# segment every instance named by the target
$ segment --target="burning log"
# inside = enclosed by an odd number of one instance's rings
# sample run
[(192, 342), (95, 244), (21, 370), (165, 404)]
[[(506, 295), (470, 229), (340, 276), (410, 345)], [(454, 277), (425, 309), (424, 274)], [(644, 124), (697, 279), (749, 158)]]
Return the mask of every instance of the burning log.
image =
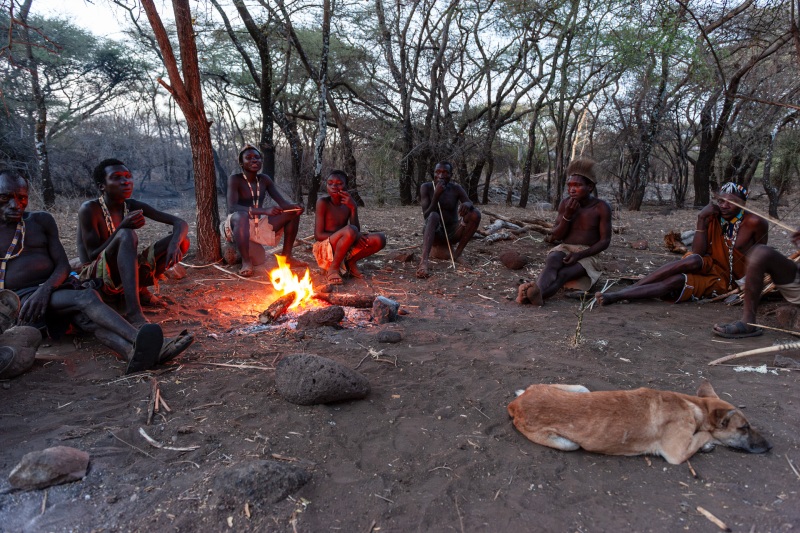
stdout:
[(344, 294), (342, 293), (315, 293), (314, 298), (328, 303), (332, 305), (357, 308), (371, 308), (375, 299), (375, 295)]
[(296, 297), (296, 292), (290, 292), (271, 303), (266, 310), (259, 315), (259, 322), (263, 324), (269, 324), (274, 322), (287, 311), (294, 301)]

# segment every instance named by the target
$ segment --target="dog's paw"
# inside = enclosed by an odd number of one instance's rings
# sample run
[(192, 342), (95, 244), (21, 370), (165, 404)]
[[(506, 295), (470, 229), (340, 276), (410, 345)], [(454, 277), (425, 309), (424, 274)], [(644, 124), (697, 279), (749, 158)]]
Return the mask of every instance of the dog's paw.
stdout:
[(522, 395), (525, 391), (524, 389), (519, 389), (515, 391), (515, 395), (518, 397)]
[(713, 451), (716, 447), (716, 443), (712, 442), (707, 443), (701, 447), (700, 451), (704, 453), (708, 453)]

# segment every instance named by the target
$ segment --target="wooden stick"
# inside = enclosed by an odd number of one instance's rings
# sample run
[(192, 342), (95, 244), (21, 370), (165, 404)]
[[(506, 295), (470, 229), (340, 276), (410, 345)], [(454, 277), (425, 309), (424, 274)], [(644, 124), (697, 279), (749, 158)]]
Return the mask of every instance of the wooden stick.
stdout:
[(192, 451), (196, 450), (201, 446), (180, 447), (176, 447), (166, 446), (159, 442), (154, 439), (147, 434), (144, 429), (140, 427), (139, 430), (139, 434), (144, 437), (147, 442), (154, 447), (161, 449), (175, 451)]
[(245, 369), (249, 368), (252, 369), (266, 370), (269, 371), (275, 370), (275, 368), (269, 367), (263, 367), (254, 365), (238, 364), (231, 364), (217, 363), (207, 362), (193, 361), (192, 364), (198, 364), (216, 366), (232, 368)]
[(152, 377), (150, 378), (151, 384), (151, 388), (150, 399), (148, 403), (148, 411), (147, 415), (146, 426), (151, 424), (154, 413), (157, 409), (158, 382), (156, 378)]
[(164, 410), (168, 412), (172, 412), (171, 408), (168, 405), (164, 400), (163, 395), (162, 396), (159, 388), (159, 401)]
[(727, 525), (712, 514), (708, 511), (703, 508), (697, 505), (696, 510), (714, 524), (724, 531), (730, 532), (731, 530)]
[(715, 297), (710, 299), (703, 299), (698, 302), (700, 304), (711, 303), (719, 301), (724, 300), (729, 297), (740, 292), (740, 289), (737, 287), (732, 290), (724, 294)]
[(440, 215), (442, 225), (446, 239), (446, 244), (447, 242), (448, 249), (450, 256), (453, 269), (456, 270), (456, 268), (453, 255), (445, 222), (440, 203), (437, 200), (437, 205)]
[(686, 463), (693, 477), (693, 478), (697, 479), (698, 477), (697, 473), (696, 472), (692, 466), (689, 460), (687, 459)]
[(723, 357), (708, 363), (708, 366), (712, 366), (732, 360), (741, 358), (753, 355), (773, 353), (800, 348), (800, 341), (796, 341), (779, 345), (745, 351)]
[(792, 462), (788, 457), (789, 456), (785, 454), (785, 458), (786, 458), (788, 463), (792, 470), (798, 478), (800, 481), (800, 473), (795, 467)]
[(800, 332), (782, 329), (753, 323), (747, 323), (747, 325), (753, 326), (780, 332), (790, 334), (794, 336), (800, 336)]
[(782, 228), (787, 230), (792, 233), (794, 233), (798, 230), (789, 226), (776, 219), (773, 218), (768, 215), (763, 214), (751, 208), (747, 207), (732, 200), (726, 198), (725, 201), (740, 208), (750, 212)]

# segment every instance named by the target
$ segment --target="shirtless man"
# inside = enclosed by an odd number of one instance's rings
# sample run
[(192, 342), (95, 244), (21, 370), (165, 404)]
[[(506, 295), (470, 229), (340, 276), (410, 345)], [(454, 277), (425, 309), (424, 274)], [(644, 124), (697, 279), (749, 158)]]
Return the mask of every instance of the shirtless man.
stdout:
[(327, 196), (318, 200), (316, 206), (314, 255), (319, 266), (325, 271), (328, 283), (333, 285), (342, 284), (342, 275), (347, 272), (355, 278), (363, 278), (362, 274), (357, 267), (357, 261), (373, 254), (384, 248), (386, 244), (386, 236), (382, 233), (361, 233), (361, 229), (356, 204), (347, 190), (347, 174), (340, 170), (331, 170), (326, 182)]
[[(307, 264), (292, 257), (293, 247), (299, 227), (300, 215), (305, 211), (301, 204), (291, 203), (283, 197), (269, 175), (259, 173), (262, 166), (262, 155), (256, 147), (246, 144), (238, 154), (238, 158), (242, 173), (231, 175), (228, 180), (227, 197), (229, 215), (223, 225), (223, 230), (227, 241), (234, 243), (242, 258), (242, 265), (239, 274), (245, 278), (254, 275), (254, 264), (260, 264), (264, 261), (263, 244), (274, 246), (279, 242), (281, 234), (285, 232), (282, 253), (290, 267), (305, 267)], [(251, 252), (251, 230), (259, 233), (260, 256), (252, 257)], [(262, 207), (268, 195), (279, 205), (268, 208)], [(252, 248), (258, 255), (258, 247)]]
[(748, 193), (744, 187), (728, 182), (720, 188), (716, 203), (712, 202), (701, 210), (697, 218), (697, 225), (692, 248), (682, 259), (660, 267), (628, 288), (611, 293), (596, 293), (596, 299), (600, 304), (607, 305), (625, 299), (665, 298), (676, 303), (710, 297), (723, 294), (735, 286), (735, 282), (746, 275), (746, 255), (757, 243), (766, 244), (768, 237), (768, 226), (765, 220), (734, 205), (731, 201), (744, 206)]
[(434, 182), (423, 183), (420, 190), (420, 200), (425, 222), (421, 260), (416, 273), (417, 278), (429, 278), (428, 261), (432, 248), (437, 248), (439, 258), (450, 257), (447, 253), (441, 253), (442, 248), (447, 252), (447, 245), (451, 246), (453, 260), (459, 260), (466, 245), (478, 229), (481, 218), (481, 212), (474, 207), (462, 186), (451, 182), (452, 164), (443, 160), (434, 167)]
[(137, 329), (104, 303), (95, 290), (78, 288), (74, 283), (64, 283), (69, 273), (69, 261), (59, 238), (58, 229), (52, 216), (45, 212), (25, 212), (28, 202), (28, 182), (15, 171), (0, 171), (0, 249), (6, 252), (3, 260), (2, 301), (9, 301), (8, 294), (13, 292), (16, 305), (13, 313), (19, 324), (46, 328), (51, 336), (57, 337), (64, 333), (71, 320), (87, 331), (93, 332), (97, 339), (128, 361), (127, 373), (137, 372), (173, 358), (189, 345), (182, 342), (179, 348), (168, 339), (165, 343), (161, 327), (155, 324), (146, 324)]
[[(82, 266), (80, 272), (81, 279), (99, 278), (104, 282), (100, 292), (107, 300), (114, 300), (121, 294), (124, 298), (125, 308), (124, 317), (136, 327), (148, 322), (142, 311), (142, 305), (161, 307), (166, 305), (145, 288), (153, 285), (162, 274), (181, 260), (189, 249), (188, 224), (183, 220), (170, 214), (160, 211), (145, 203), (131, 198), (133, 190), (133, 178), (127, 167), (118, 159), (105, 159), (98, 164), (93, 173), (93, 178), (101, 193), (99, 199), (86, 201), (78, 211), (79, 223), (77, 237), (78, 253)], [(172, 226), (172, 234), (164, 237), (138, 253), (138, 239), (136, 230), (144, 226), (147, 219)]]
[[(764, 284), (764, 275), (769, 274), (776, 287), (788, 302), (800, 306), (800, 264), (785, 257), (775, 249), (764, 245), (754, 245), (747, 254), (748, 262), (744, 292), (743, 313), (740, 321), (727, 324), (716, 324), (713, 328), (713, 333), (721, 337), (735, 339), (763, 335), (763, 329), (752, 325), (755, 321), (756, 314)], [(792, 234), (792, 243), (800, 249), (800, 229)]]
[(552, 296), (566, 283), (587, 292), (599, 277), (601, 270), (597, 256), (610, 245), (612, 232), (611, 217), (611, 209), (608, 203), (595, 197), (596, 181), (594, 170), (595, 161), (587, 159), (579, 159), (571, 162), (567, 169), (567, 187), (568, 197), (563, 200), (559, 206), (555, 226), (547, 240), (563, 242), (549, 251), (544, 268), (535, 283), (525, 283), (518, 288), (517, 303), (530, 303), (540, 306), (544, 305), (544, 300)]

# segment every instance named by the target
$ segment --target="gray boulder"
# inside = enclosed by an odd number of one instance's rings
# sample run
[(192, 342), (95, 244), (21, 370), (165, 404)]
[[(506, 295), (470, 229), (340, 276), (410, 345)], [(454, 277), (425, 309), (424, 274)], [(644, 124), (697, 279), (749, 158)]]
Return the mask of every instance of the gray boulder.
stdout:
[(369, 381), (361, 374), (347, 367), (327, 358), (309, 354), (294, 354), (286, 357), (277, 364), (275, 379), (276, 391), (286, 400), (297, 405), (307, 405), (322, 404), (339, 401), (364, 398), (370, 391)]
[(399, 303), (382, 296), (378, 296), (373, 303), (372, 316), (376, 323), (381, 324), (396, 321), (399, 308)]
[(389, 330), (385, 330), (378, 333), (377, 337), (377, 341), (381, 343), (399, 343), (402, 339), (402, 335), (400, 332)]
[(9, 476), (9, 482), (15, 488), (23, 490), (42, 489), (50, 486), (79, 480), (85, 477), (89, 461), (89, 454), (74, 448), (63, 446), (58, 446), (43, 450), (31, 452), (25, 455), (20, 462), (12, 471)]
[(223, 469), (214, 479), (212, 485), (218, 507), (233, 509), (240, 508), (243, 502), (258, 505), (270, 505), (279, 502), (305, 485), (311, 478), (311, 474), (303, 468), (275, 461), (256, 460), (247, 462), (235, 467)]
[(312, 310), (305, 313), (298, 318), (297, 327), (298, 330), (309, 329), (327, 326), (337, 326), (345, 316), (344, 309), (340, 306), (335, 305)]

